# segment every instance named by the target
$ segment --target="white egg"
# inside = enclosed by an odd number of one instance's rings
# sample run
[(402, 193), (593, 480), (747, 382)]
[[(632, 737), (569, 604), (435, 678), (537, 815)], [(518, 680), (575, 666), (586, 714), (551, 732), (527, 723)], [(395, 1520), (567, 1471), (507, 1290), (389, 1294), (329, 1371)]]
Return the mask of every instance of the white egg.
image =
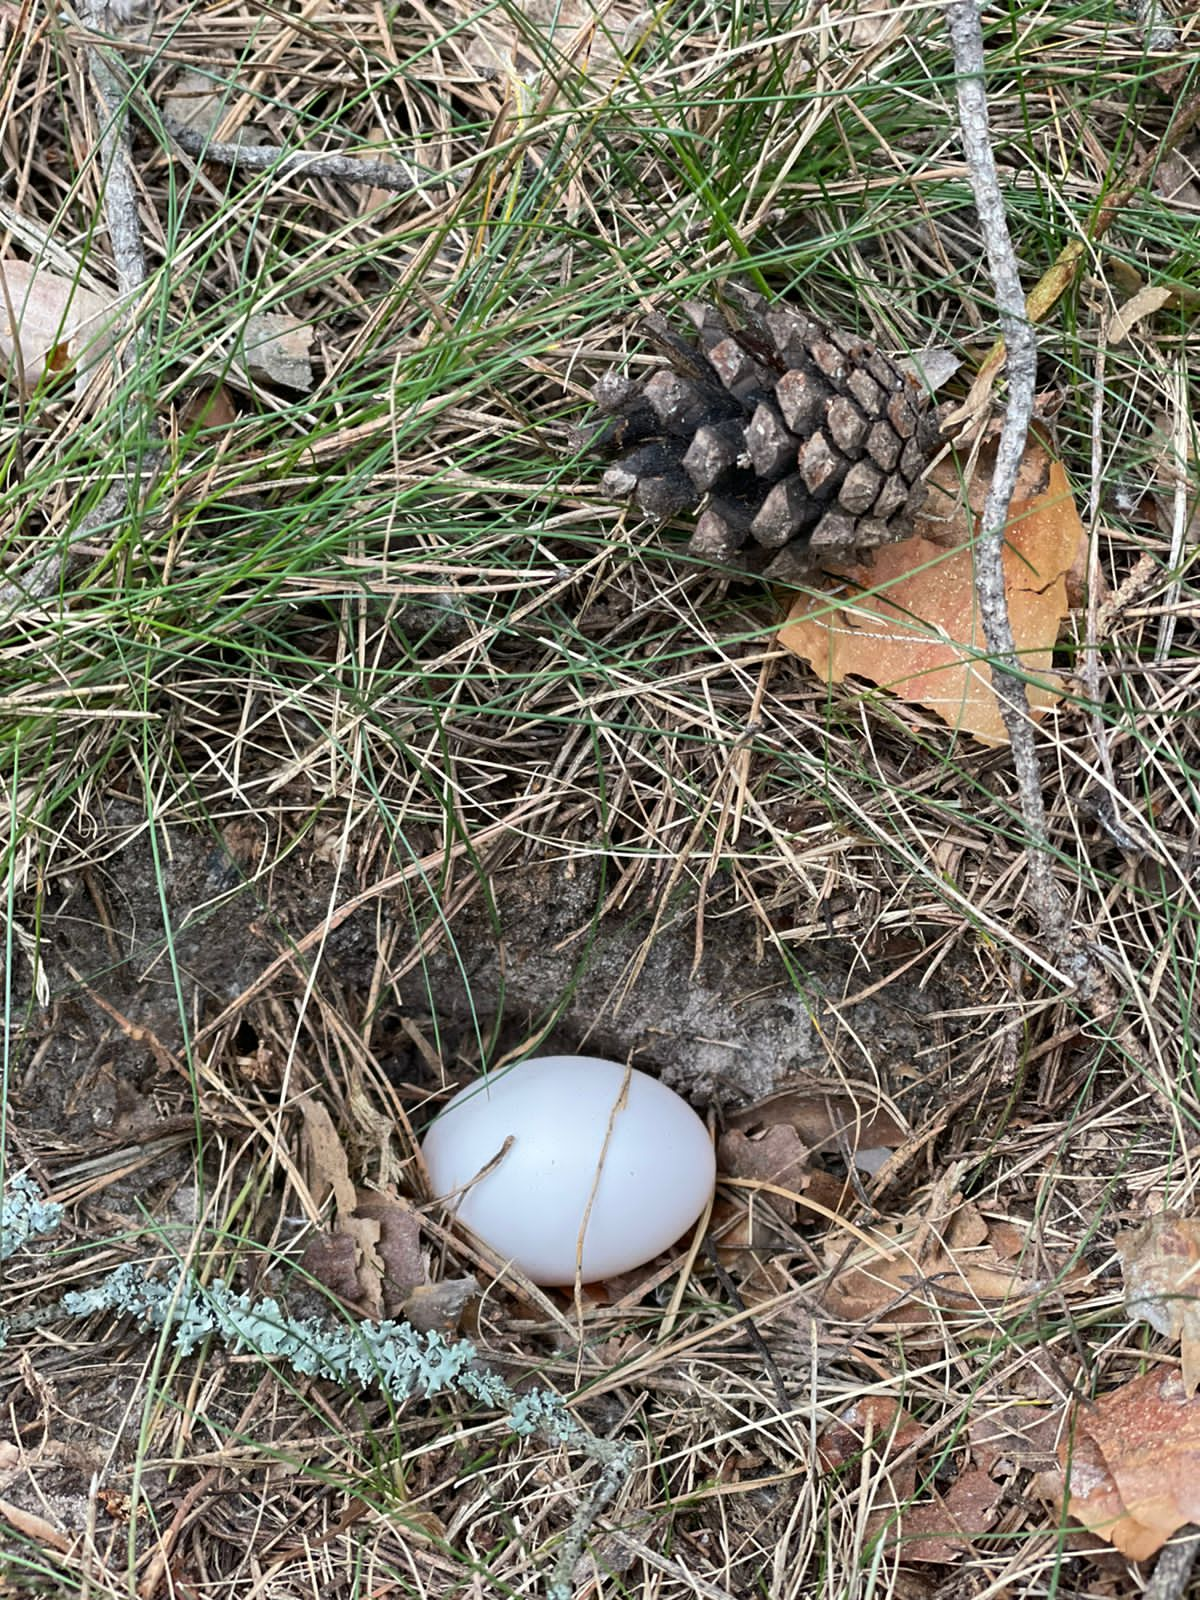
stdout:
[(535, 1283), (551, 1286), (603, 1279), (639, 1266), (675, 1242), (698, 1219), (714, 1187), (715, 1159), (710, 1137), (700, 1118), (678, 1095), (648, 1075), (605, 1060), (575, 1055), (529, 1059), (467, 1087), (451, 1100), (426, 1133), (422, 1149), (434, 1191), (500, 1257), (516, 1264)]

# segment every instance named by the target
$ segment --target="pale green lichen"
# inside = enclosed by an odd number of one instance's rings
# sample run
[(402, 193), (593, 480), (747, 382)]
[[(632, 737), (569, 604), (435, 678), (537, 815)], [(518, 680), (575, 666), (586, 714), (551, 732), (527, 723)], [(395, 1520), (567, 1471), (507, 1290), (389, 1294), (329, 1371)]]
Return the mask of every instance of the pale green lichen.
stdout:
[(60, 1224), (62, 1209), (61, 1205), (43, 1200), (35, 1185), (25, 1172), (10, 1176), (0, 1200), (0, 1262), (5, 1261), (32, 1238), (53, 1233)]
[(221, 1279), (203, 1286), (182, 1268), (168, 1281), (150, 1278), (134, 1264), (127, 1263), (87, 1290), (65, 1293), (58, 1306), (67, 1317), (84, 1317), (105, 1311), (128, 1314), (151, 1328), (173, 1328), (172, 1346), (183, 1356), (190, 1355), (211, 1335), (235, 1353), (250, 1352), (289, 1364), (295, 1372), (362, 1388), (377, 1385), (398, 1401), (458, 1391), (486, 1404), (511, 1411), (509, 1421), (516, 1433), (544, 1431), (565, 1442), (578, 1437), (582, 1430), (560, 1397), (544, 1390), (519, 1398), (499, 1376), (482, 1365), (476, 1348), (464, 1339), (450, 1343), (436, 1332), (419, 1332), (407, 1324), (387, 1321), (339, 1325), (313, 1318), (291, 1319), (274, 1298), (254, 1300), (246, 1293), (235, 1293)]

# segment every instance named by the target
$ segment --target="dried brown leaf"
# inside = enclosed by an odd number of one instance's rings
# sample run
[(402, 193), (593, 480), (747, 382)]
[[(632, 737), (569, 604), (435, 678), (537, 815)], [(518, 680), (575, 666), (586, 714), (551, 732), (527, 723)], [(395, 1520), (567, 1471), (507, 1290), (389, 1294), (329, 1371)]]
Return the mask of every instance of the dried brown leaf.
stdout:
[(943, 1238), (946, 1249), (952, 1252), (967, 1250), (986, 1244), (991, 1237), (991, 1228), (976, 1206), (968, 1202), (957, 1207), (946, 1222)]
[(808, 1167), (810, 1152), (792, 1126), (776, 1124), (769, 1127), (760, 1137), (752, 1138), (737, 1130), (723, 1134), (718, 1145), (719, 1168), (730, 1176), (763, 1181), (798, 1192), (805, 1188), (809, 1180)]
[(790, 1126), (810, 1151), (853, 1152), (859, 1149), (898, 1148), (905, 1142), (905, 1131), (894, 1117), (882, 1107), (860, 1103), (844, 1093), (830, 1093), (808, 1090), (787, 1089), (728, 1116), (728, 1128), (735, 1130), (752, 1131), (774, 1125)]
[(358, 1253), (353, 1239), (347, 1234), (321, 1230), (313, 1236), (306, 1246), (300, 1260), (301, 1269), (337, 1297), (349, 1304), (355, 1304), (361, 1295), (358, 1274)]
[[(885, 545), (859, 564), (828, 564), (828, 574), (849, 584), (853, 604), (830, 605), (829, 595), (799, 594), (779, 635), (780, 643), (805, 659), (831, 684), (855, 674), (935, 713), (951, 726), (991, 745), (1008, 741), (986, 662), (987, 647), (975, 592), (971, 535), (978, 513), (969, 507), (986, 487), (986, 477), (978, 475), (965, 496), (959, 488), (957, 465), (952, 463), (948, 480), (943, 466), (940, 484), (910, 539)], [(1022, 465), (1023, 479), (1013, 503), (1002, 557), (1010, 618), (1021, 668), (1035, 680), (1026, 686), (1031, 709), (1040, 716), (1061, 698), (1049, 680), (1055, 642), (1067, 610), (1066, 579), (1085, 536), (1063, 468), (1033, 440)]]
[(64, 1553), (70, 1550), (75, 1541), (61, 1533), (44, 1518), (6, 1501), (0, 1499), (0, 1517), (10, 1525), (21, 1536), (44, 1548)]
[[(358, 1195), (350, 1175), (346, 1153), (326, 1107), (311, 1098), (302, 1103), (303, 1126), (311, 1186), (318, 1205), (332, 1193), (336, 1218), (330, 1249), (324, 1254), (317, 1250), (306, 1268), (335, 1294), (362, 1309), (365, 1314), (379, 1320), (384, 1314), (386, 1266), (378, 1251), (383, 1229), (379, 1220), (358, 1214)], [(344, 1245), (335, 1244), (338, 1236), (351, 1240), (354, 1250), (353, 1292), (346, 1292), (347, 1268)]]
[(238, 351), (251, 378), (306, 393), (313, 387), (314, 377), (310, 354), (314, 333), (310, 325), (288, 314), (271, 312), (253, 315), (247, 321)]
[(1184, 1391), (1191, 1397), (1200, 1385), (1200, 1219), (1166, 1211), (1140, 1227), (1119, 1234), (1114, 1243), (1121, 1258), (1125, 1284), (1125, 1304), (1130, 1317), (1148, 1322), (1157, 1332), (1180, 1342)]
[(479, 1293), (479, 1282), (472, 1274), (461, 1278), (444, 1279), (436, 1283), (419, 1285), (413, 1288), (403, 1302), (401, 1314), (417, 1331), (451, 1333), (458, 1331), (465, 1311)]
[[(1162, 151), (1154, 166), (1154, 189), (1164, 200), (1176, 207), (1185, 207), (1194, 214), (1200, 203), (1200, 142), (1193, 138), (1188, 139), (1179, 149)], [(1195, 296), (1195, 290), (1180, 284), (1182, 304), (1189, 305), (1187, 295)], [(1188, 309), (1194, 309), (1194, 297)]]
[[(859, 1203), (850, 1182), (812, 1163), (812, 1153), (795, 1124), (802, 1123), (828, 1144), (838, 1137), (838, 1154), (862, 1126), (844, 1095), (835, 1110), (832, 1096), (798, 1095), (793, 1091), (776, 1095), (729, 1118), (734, 1125), (718, 1141), (718, 1164), (721, 1172), (751, 1190), (751, 1195), (740, 1195), (731, 1217), (723, 1201), (716, 1202), (709, 1224), (722, 1264), (737, 1269), (742, 1296), (749, 1304), (784, 1291), (788, 1275), (767, 1257), (754, 1257), (757, 1251), (767, 1252), (779, 1238), (777, 1217), (787, 1224), (821, 1221)], [(753, 1185), (763, 1186), (766, 1205), (752, 1203)]]
[(976, 1537), (989, 1531), (996, 1521), (1004, 1490), (981, 1466), (970, 1466), (963, 1469), (944, 1494), (934, 1493), (932, 1500), (905, 1507), (900, 1515), (898, 1532), (902, 1559), (939, 1564), (952, 1564), (965, 1552), (970, 1552)]
[(1002, 1459), (1035, 1473), (1055, 1469), (1065, 1407), (1059, 1393), (1043, 1382), (1040, 1386), (1016, 1379), (1014, 1383), (1017, 1393), (1004, 1395), (972, 1417), (968, 1425), (970, 1445), (977, 1462), (990, 1469)]
[[(602, 84), (614, 79), (627, 52), (634, 48), (647, 27), (647, 14), (640, 7), (623, 3), (593, 3), (589, 0), (519, 0), (508, 10), (480, 8), (473, 14), (466, 54), (470, 63), (494, 75), (519, 76), (524, 83), (546, 70), (550, 44), (560, 60), (569, 61), (575, 72)], [(536, 32), (546, 44), (532, 47), (526, 40)]]
[(1065, 1505), (1070, 1516), (1133, 1560), (1146, 1560), (1185, 1524), (1200, 1522), (1200, 1398), (1186, 1394), (1181, 1377), (1173, 1371), (1151, 1371), (1108, 1393), (1075, 1407), (1072, 1432), (1059, 1445), (1059, 1473), (1039, 1475), (1038, 1492)]
[[(890, 1456), (899, 1456), (922, 1437), (923, 1429), (892, 1396), (879, 1394), (864, 1396), (848, 1407), (823, 1429), (817, 1442), (817, 1457), (822, 1470), (826, 1472), (840, 1469), (848, 1463), (859, 1460), (869, 1448), (886, 1450)], [(912, 1482), (916, 1483), (914, 1465)]]
[(5, 257), (0, 260), (0, 369), (5, 370), (31, 394), (46, 376), (74, 364), (82, 379), (112, 345), (118, 313), (117, 296), (91, 290), (40, 265)]
[(223, 383), (198, 385), (178, 406), (178, 423), (184, 431), (192, 429), (214, 429), (230, 427), (237, 421), (238, 412), (228, 389)]
[(843, 33), (846, 45), (855, 50), (865, 50), (881, 46), (905, 26), (903, 16), (895, 7), (880, 0), (850, 0), (850, 3), (831, 9), (829, 24)]
[(340, 1212), (333, 1228), (319, 1231), (308, 1244), (301, 1260), (302, 1268), (342, 1300), (374, 1316), (406, 1316), (417, 1325), (451, 1326), (471, 1295), (461, 1287), (469, 1280), (448, 1280), (445, 1285), (429, 1286), (426, 1258), (422, 1249), (420, 1219), (407, 1201), (393, 1195), (359, 1193), (354, 1211), (347, 1215)]
[(841, 1469), (870, 1454), (886, 1460), (888, 1482), (896, 1507), (876, 1505), (867, 1517), (871, 1532), (887, 1527), (889, 1540), (899, 1542), (902, 1560), (949, 1564), (994, 1524), (1004, 1489), (980, 1466), (966, 1466), (943, 1496), (935, 1494), (931, 1500), (913, 1504), (920, 1464), (917, 1449), (926, 1431), (891, 1395), (868, 1395), (857, 1401), (824, 1429), (817, 1442), (818, 1461), (825, 1472)]
[[(222, 125), (244, 91), (233, 81), (223, 78), (212, 68), (204, 72), (184, 67), (163, 97), (164, 110), (178, 123), (214, 138), (222, 136)], [(270, 131), (262, 124), (248, 121), (225, 131), (226, 142), (249, 145), (263, 145), (271, 143)]]
[(912, 378), (922, 393), (936, 394), (963, 366), (962, 356), (948, 346), (928, 346), (910, 355), (897, 359), (896, 364), (900, 370)]
[(328, 1110), (321, 1102), (310, 1098), (302, 1101), (303, 1132), (308, 1162), (309, 1184), (315, 1202), (319, 1207), (332, 1194), (338, 1216), (349, 1216), (357, 1205), (357, 1191), (351, 1178), (344, 1148)]
[(1122, 304), (1113, 317), (1108, 328), (1108, 339), (1113, 344), (1119, 344), (1127, 338), (1139, 322), (1163, 309), (1173, 299), (1174, 289), (1161, 285), (1147, 285)]
[(1032, 1293), (1034, 1282), (1023, 1276), (1007, 1254), (1011, 1241), (1004, 1237), (1004, 1254), (992, 1244), (986, 1223), (982, 1238), (978, 1229), (983, 1220), (973, 1206), (961, 1206), (935, 1231), (916, 1218), (865, 1230), (873, 1239), (872, 1247), (861, 1246), (846, 1256), (843, 1239), (831, 1234), (826, 1242), (826, 1260), (836, 1269), (821, 1297), (826, 1309), (844, 1321), (873, 1321), (884, 1315), (888, 1323), (913, 1324), (928, 1321), (934, 1305), (949, 1310), (981, 1305), (1009, 1304)]
[(376, 1321), (385, 1315), (385, 1268), (378, 1251), (381, 1231), (379, 1223), (353, 1215), (339, 1220), (338, 1229), (352, 1239), (356, 1247), (359, 1293), (356, 1302), (368, 1316)]
[(427, 1281), (428, 1273), (421, 1242), (420, 1219), (407, 1202), (395, 1196), (360, 1194), (354, 1217), (377, 1224), (379, 1231), (376, 1252), (383, 1269), (381, 1291), (385, 1314), (391, 1316), (401, 1309), (410, 1295)]

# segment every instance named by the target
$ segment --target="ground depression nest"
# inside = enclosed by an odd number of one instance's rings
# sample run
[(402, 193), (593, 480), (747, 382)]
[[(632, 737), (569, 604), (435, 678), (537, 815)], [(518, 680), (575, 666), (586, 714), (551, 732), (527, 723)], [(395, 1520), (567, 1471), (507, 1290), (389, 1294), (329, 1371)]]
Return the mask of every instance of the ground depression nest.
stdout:
[(593, 435), (592, 446), (619, 457), (605, 472), (601, 488), (613, 498), (630, 498), (651, 517), (666, 519), (703, 503), (688, 553), (705, 560), (726, 563), (746, 546), (769, 554), (766, 576), (780, 580), (799, 575), (826, 557), (844, 557), (908, 535), (924, 494), (923, 472), (939, 432), (935, 415), (913, 380), (872, 343), (816, 322), (804, 314), (742, 291), (720, 308), (700, 301), (684, 304), (696, 335), (684, 339), (657, 313), (643, 327), (670, 363), (634, 380), (611, 372), (600, 379), (592, 394), (605, 419)]

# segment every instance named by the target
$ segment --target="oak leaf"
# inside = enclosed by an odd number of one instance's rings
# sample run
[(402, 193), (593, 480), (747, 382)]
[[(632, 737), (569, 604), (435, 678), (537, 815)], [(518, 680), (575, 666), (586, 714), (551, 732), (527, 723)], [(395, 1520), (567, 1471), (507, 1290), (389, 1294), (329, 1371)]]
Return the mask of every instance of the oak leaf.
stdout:
[(736, 1129), (721, 1136), (718, 1146), (718, 1160), (721, 1171), (735, 1177), (755, 1179), (798, 1192), (808, 1186), (810, 1150), (802, 1141), (794, 1128), (783, 1124), (773, 1124), (760, 1137), (752, 1138)]
[(821, 1295), (825, 1309), (843, 1321), (912, 1325), (930, 1321), (936, 1306), (945, 1311), (1014, 1304), (1033, 1294), (1037, 1283), (1024, 1275), (1012, 1249), (1011, 1232), (1007, 1224), (989, 1224), (969, 1202), (960, 1206), (935, 1230), (918, 1216), (864, 1230), (870, 1241), (847, 1253), (842, 1239), (831, 1232), (824, 1248), (832, 1273)]
[[(973, 547), (995, 453), (994, 444), (981, 451), (979, 470), (969, 479), (963, 464), (951, 456), (930, 473), (930, 493), (911, 538), (883, 546), (857, 563), (826, 563), (827, 592), (799, 594), (779, 635), (779, 643), (808, 661), (829, 684), (857, 675), (931, 711), (952, 727), (990, 745), (1008, 742), (993, 687), (976, 591)], [(1032, 712), (1040, 717), (1062, 697), (1051, 668), (1055, 642), (1068, 611), (1067, 578), (1085, 537), (1064, 469), (1035, 438), (1027, 448), (1007, 524), (1002, 557), (1009, 617)]]
[(1154, 1370), (1075, 1408), (1071, 1429), (1059, 1446), (1059, 1472), (1042, 1474), (1034, 1483), (1041, 1495), (1058, 1503), (1093, 1535), (1106, 1539), (1131, 1560), (1147, 1560), (1184, 1524), (1200, 1522), (1200, 1399), (1187, 1394), (1178, 1372)]
[(877, 1102), (876, 1096), (865, 1094), (861, 1100), (839, 1089), (827, 1091), (819, 1087), (784, 1089), (759, 1102), (731, 1114), (727, 1119), (729, 1129), (751, 1132), (759, 1128), (789, 1126), (808, 1149), (830, 1154), (855, 1153), (861, 1149), (898, 1148), (905, 1142), (906, 1132), (894, 1115)]

